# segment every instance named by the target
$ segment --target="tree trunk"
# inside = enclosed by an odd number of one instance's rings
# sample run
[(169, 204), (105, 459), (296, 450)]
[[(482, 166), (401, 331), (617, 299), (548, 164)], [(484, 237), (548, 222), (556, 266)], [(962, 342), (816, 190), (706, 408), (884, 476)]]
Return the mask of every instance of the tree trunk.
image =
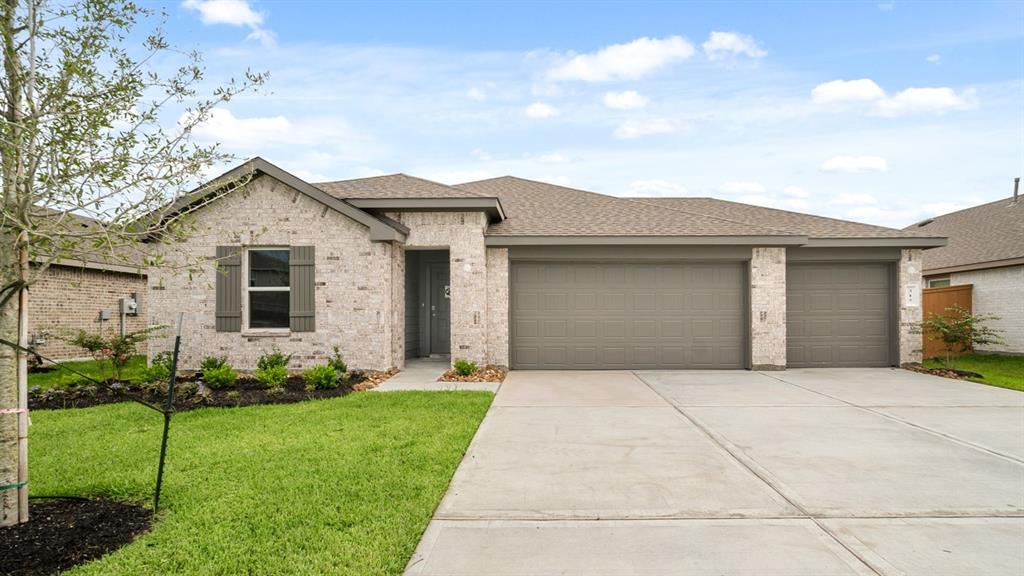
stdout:
[[(19, 450), (19, 392), (17, 368), (18, 359), (15, 350), (7, 346), (0, 346), (0, 486), (7, 487), (0, 492), (0, 526), (12, 525), (27, 520), (20, 515), (18, 482), (20, 461)], [(19, 301), (17, 297), (11, 297), (0, 309), (0, 338), (13, 342), (18, 340), (19, 324)], [(16, 279), (15, 272), (16, 268), (8, 263), (3, 269), (1, 282), (5, 285)]]

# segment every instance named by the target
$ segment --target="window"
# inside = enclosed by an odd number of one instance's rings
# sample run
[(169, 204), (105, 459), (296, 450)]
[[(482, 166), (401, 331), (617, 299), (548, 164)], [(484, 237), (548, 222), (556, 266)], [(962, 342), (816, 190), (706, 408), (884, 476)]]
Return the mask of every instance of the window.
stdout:
[(290, 264), (289, 259), (290, 253), (288, 249), (249, 249), (248, 254), (248, 325), (249, 329), (288, 329), (290, 324)]
[(951, 281), (949, 277), (943, 278), (929, 279), (927, 282), (927, 287), (932, 288), (947, 287), (951, 285)]

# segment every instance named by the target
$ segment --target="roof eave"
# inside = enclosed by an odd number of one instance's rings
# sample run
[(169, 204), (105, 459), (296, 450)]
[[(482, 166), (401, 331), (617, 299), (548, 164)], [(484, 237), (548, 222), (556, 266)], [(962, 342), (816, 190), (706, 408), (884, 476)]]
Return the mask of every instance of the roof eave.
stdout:
[(745, 245), (768, 246), (797, 246), (805, 244), (809, 239), (805, 236), (680, 236), (596, 235), (556, 236), (547, 235), (519, 236), (489, 235), (485, 237), (485, 244), (492, 247), (552, 245), (566, 246), (571, 245)]
[(1011, 266), (1024, 265), (1024, 256), (1015, 258), (950, 266), (938, 268), (926, 268), (921, 272), (926, 276), (959, 272), (963, 272), (1007, 267)]
[(947, 239), (943, 237), (886, 237), (882, 238), (809, 238), (804, 246), (812, 248), (819, 247), (838, 247), (842, 248), (879, 247), (908, 248), (930, 248), (941, 247), (947, 245)]
[(505, 220), (505, 214), (499, 198), (494, 197), (468, 197), (464, 198), (349, 198), (344, 201), (357, 208), (368, 210), (413, 211), (482, 211), (486, 212), (491, 222), (499, 222)]

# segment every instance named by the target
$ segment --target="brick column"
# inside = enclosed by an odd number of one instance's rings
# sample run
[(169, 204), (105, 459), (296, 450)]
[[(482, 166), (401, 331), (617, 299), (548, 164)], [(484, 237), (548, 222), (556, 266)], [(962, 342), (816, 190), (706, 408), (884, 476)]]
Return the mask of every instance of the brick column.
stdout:
[(898, 321), (899, 325), (898, 346), (899, 365), (903, 366), (921, 363), (923, 354), (923, 342), (921, 333), (915, 333), (916, 328), (922, 320), (922, 295), (921, 291), (922, 279), (922, 249), (902, 249), (897, 272), (897, 281)]
[(402, 245), (394, 241), (391, 245), (391, 276), (390, 280), (391, 298), (391, 365), (399, 369), (404, 368), (405, 350), (405, 251)]
[(487, 363), (502, 366), (509, 366), (509, 261), (507, 248), (487, 248)]
[(786, 366), (786, 255), (785, 248), (775, 247), (755, 247), (752, 251), (752, 257), (750, 267), (750, 280), (751, 362), (753, 370), (784, 370)]

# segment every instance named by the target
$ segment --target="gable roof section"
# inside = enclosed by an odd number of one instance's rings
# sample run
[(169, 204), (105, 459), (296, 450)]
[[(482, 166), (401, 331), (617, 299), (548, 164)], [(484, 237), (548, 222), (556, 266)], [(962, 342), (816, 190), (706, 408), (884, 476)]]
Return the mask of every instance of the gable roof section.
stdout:
[(333, 196), (269, 162), (259, 157), (255, 157), (199, 187), (173, 204), (167, 213), (176, 214), (200, 204), (219, 191), (247, 182), (256, 177), (262, 175), (273, 178), (314, 200), (368, 227), (372, 241), (404, 241), (406, 230), (380, 219)]
[(314, 183), (316, 187), (340, 199), (378, 199), (445, 198), (478, 198), (484, 195), (401, 173), (394, 174), (348, 180)]
[(659, 238), (691, 239), (693, 243), (729, 242), (731, 238), (737, 241), (800, 244), (806, 241), (805, 236), (766, 226), (700, 214), (688, 214), (682, 218), (679, 213), (641, 202), (515, 177), (506, 176), (456, 185), (461, 190), (487, 196), (498, 197), (505, 208), (506, 220), (488, 227), (488, 244), (516, 244), (515, 238), (535, 238), (552, 243), (566, 243), (567, 238), (578, 238), (582, 243), (600, 239), (633, 239), (646, 243), (657, 242)]
[(926, 273), (931, 274), (973, 269), (979, 269), (1024, 263), (1024, 198), (1012, 203), (1012, 197), (943, 215), (911, 226), (905, 230), (949, 237), (948, 245), (925, 251), (923, 268)]

